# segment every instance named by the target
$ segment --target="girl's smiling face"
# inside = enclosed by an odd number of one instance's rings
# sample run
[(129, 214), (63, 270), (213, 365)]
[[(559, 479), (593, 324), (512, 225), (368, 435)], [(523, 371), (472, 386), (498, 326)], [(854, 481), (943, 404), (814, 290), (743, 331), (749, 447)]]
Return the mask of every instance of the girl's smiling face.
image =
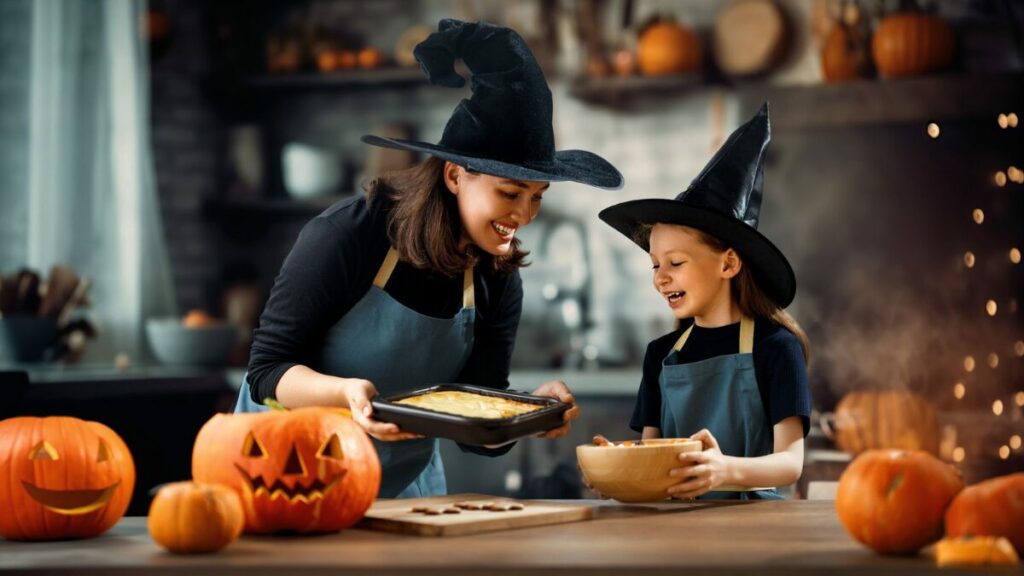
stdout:
[(502, 256), (511, 253), (514, 235), (518, 229), (529, 224), (538, 214), (543, 194), (549, 186), (548, 182), (515, 180), (471, 171), (447, 161), (444, 170), (444, 177), (450, 191), (456, 195), (458, 208), (462, 225), (462, 243), (471, 243), (494, 256)]
[(653, 270), (653, 284), (668, 304), (676, 318), (695, 318), (700, 325), (708, 326), (723, 325), (733, 322), (732, 299), (730, 289), (730, 281), (739, 271), (742, 265), (738, 255), (732, 248), (718, 253), (703, 241), (699, 232), (693, 228), (669, 224), (655, 224), (650, 233), (650, 254)]

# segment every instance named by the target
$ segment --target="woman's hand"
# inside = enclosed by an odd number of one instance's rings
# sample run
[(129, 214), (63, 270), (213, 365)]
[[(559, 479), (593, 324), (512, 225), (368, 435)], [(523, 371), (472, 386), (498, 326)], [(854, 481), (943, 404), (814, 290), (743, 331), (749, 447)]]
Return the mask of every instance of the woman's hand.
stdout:
[(552, 429), (537, 435), (537, 437), (548, 438), (557, 438), (565, 436), (569, 433), (571, 426), (570, 422), (578, 417), (580, 413), (579, 408), (574, 403), (574, 397), (564, 382), (557, 380), (553, 380), (545, 383), (534, 391), (532, 395), (551, 397), (555, 398), (563, 402), (573, 404), (572, 407), (563, 414), (563, 425), (557, 428)]
[(690, 438), (702, 442), (703, 450), (699, 452), (682, 452), (678, 457), (681, 467), (670, 470), (670, 476), (682, 478), (681, 482), (668, 488), (669, 495), (674, 498), (687, 499), (695, 498), (710, 491), (725, 483), (728, 475), (728, 468), (726, 458), (722, 453), (714, 436), (707, 429), (703, 429)]
[(395, 441), (422, 438), (421, 435), (402, 432), (396, 424), (381, 422), (372, 418), (373, 410), (370, 400), (378, 394), (375, 386), (369, 380), (353, 378), (345, 378), (342, 389), (354, 421), (366, 431), (371, 437), (384, 441)]

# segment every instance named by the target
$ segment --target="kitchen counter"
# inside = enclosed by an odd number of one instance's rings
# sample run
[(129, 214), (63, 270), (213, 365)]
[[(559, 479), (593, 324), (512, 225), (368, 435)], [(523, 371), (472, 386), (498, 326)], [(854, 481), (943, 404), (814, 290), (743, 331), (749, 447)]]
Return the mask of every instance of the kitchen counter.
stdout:
[[(420, 576), (464, 574), (655, 574), (695, 576), (703, 574), (871, 574), (876, 575), (939, 572), (930, 556), (881, 557), (855, 543), (840, 526), (831, 501), (785, 501), (734, 503), (669, 502), (649, 505), (624, 505), (609, 501), (586, 501), (595, 507), (594, 520), (457, 537), (425, 537), (352, 529), (337, 534), (302, 537), (246, 536), (215, 555), (177, 556), (164, 552), (148, 537), (144, 517), (127, 517), (105, 535), (93, 540), (38, 543), (0, 542), (0, 570), (25, 573), (96, 574), (116, 571), (134, 574), (236, 574), (250, 576), (257, 574), (416, 574)], [(960, 573), (954, 569), (941, 569), (943, 575)], [(986, 573), (1020, 573), (1003, 569)]]

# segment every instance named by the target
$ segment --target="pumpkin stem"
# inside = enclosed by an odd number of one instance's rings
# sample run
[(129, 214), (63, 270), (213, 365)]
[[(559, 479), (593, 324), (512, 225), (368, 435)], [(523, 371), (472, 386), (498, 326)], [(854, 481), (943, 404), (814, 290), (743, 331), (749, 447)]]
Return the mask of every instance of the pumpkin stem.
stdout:
[(264, 401), (263, 404), (268, 407), (272, 411), (285, 411), (289, 410), (279, 402), (272, 398), (267, 397)]
[(905, 475), (905, 472), (899, 472), (890, 482), (886, 489), (886, 497), (890, 498), (895, 490), (901, 485)]

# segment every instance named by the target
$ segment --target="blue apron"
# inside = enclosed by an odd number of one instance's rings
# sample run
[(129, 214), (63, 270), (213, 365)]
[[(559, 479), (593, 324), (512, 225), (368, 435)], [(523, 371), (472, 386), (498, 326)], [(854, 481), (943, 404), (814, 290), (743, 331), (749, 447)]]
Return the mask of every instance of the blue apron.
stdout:
[[(663, 361), (659, 382), (661, 394), (661, 433), (664, 438), (688, 437), (704, 428), (708, 429), (718, 442), (723, 454), (738, 457), (754, 457), (772, 454), (774, 449), (772, 429), (766, 417), (757, 382), (752, 356), (754, 321), (745, 317), (741, 319), (739, 353), (715, 357), (692, 363), (678, 364), (678, 354), (689, 337), (693, 326), (685, 331)], [(775, 489), (727, 492), (711, 492), (701, 495), (700, 499), (782, 499)]]
[[(363, 378), (372, 382), (383, 397), (420, 388), (427, 385), (455, 381), (473, 349), (475, 313), (473, 269), (464, 271), (463, 308), (452, 318), (429, 317), (406, 307), (385, 292), (384, 288), (398, 261), (397, 251), (391, 248), (382, 264), (369, 291), (327, 333), (315, 369), (319, 372), (340, 377)], [(446, 482), (437, 439), (425, 438), (385, 443), (372, 438), (380, 459), (383, 473), (379, 498), (408, 498), (447, 494)], [(267, 409), (252, 402), (247, 381), (243, 380), (234, 412), (250, 412)]]

